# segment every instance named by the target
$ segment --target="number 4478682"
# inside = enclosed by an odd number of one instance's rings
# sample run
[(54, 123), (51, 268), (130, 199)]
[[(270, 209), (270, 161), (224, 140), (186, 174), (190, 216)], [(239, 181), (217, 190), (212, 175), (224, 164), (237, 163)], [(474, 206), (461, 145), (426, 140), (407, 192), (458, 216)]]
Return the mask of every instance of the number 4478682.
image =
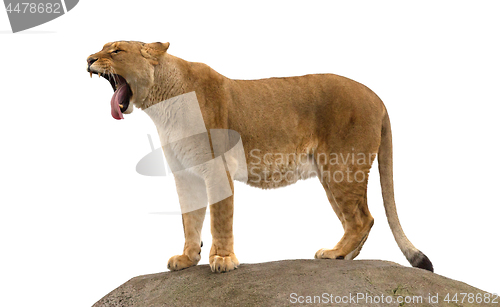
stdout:
[(18, 13), (33, 13), (31, 14), (38, 13), (60, 13), (60, 9), (61, 7), (60, 3), (53, 3), (55, 4), (49, 3), (17, 3), (12, 9), (12, 3), (9, 3), (6, 8), (6, 9), (9, 14), (13, 12)]

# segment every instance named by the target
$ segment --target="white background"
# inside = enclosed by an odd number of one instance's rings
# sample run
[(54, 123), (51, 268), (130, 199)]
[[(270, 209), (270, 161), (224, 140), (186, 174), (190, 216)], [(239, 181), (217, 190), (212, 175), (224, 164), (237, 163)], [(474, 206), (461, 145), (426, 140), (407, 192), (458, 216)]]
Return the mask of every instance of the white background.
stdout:
[[(393, 133), (396, 200), (402, 225), (409, 239), (431, 259), (437, 273), (491, 292), (500, 292), (498, 256), (500, 160), (499, 152), (500, 54), (500, 29), (499, 8), (496, 2), (416, 2), (409, 4), (394, 2), (263, 2), (233, 3), (141, 0), (136, 2), (86, 0), (62, 17), (23, 33), (11, 34), (6, 12), (0, 11), (1, 108), (0, 113), (1, 142), (0, 245), (0, 306), (90, 306), (103, 296), (134, 276), (165, 271), (168, 258), (183, 251), (183, 233), (180, 215), (155, 214), (179, 210), (173, 177), (144, 177), (135, 172), (135, 164), (150, 151), (147, 133), (159, 147), (156, 129), (146, 114), (138, 110), (118, 122), (110, 114), (111, 87), (105, 79), (90, 78), (85, 68), (87, 56), (100, 50), (106, 42), (118, 40), (170, 41), (169, 52), (186, 60), (204, 62), (227, 77), (247, 79), (329, 72), (346, 76), (369, 86), (383, 99), (391, 117)], [(298, 258), (311, 259), (319, 248), (332, 246), (342, 237), (342, 228), (316, 178), (286, 188), (264, 191), (237, 183), (235, 189), (235, 251), (242, 264)], [(387, 224), (380, 193), (378, 172), (375, 164), (369, 187), (369, 205), (376, 222), (358, 259), (383, 259), (409, 266), (396, 244)], [(207, 264), (211, 241), (208, 218), (203, 233), (202, 263)]]

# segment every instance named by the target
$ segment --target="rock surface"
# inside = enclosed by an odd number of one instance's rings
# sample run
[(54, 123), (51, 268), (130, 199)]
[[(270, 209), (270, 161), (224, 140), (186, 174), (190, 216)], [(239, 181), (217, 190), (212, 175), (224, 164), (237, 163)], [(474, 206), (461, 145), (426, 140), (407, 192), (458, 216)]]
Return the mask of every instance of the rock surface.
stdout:
[[(166, 272), (135, 277), (111, 292), (93, 305), (93, 307), (192, 306), (293, 306), (297, 305), (318, 306), (480, 306), (498, 306), (494, 304), (477, 303), (476, 297), (485, 297), (486, 292), (460, 282), (423, 270), (399, 265), (391, 262), (374, 260), (287, 260), (283, 261), (254, 264), (243, 264), (236, 270), (228, 273), (218, 274), (212, 273), (208, 265), (197, 266), (177, 272)], [(472, 293), (475, 299), (469, 304), (467, 296), (463, 302), (461, 293)], [(451, 301), (456, 293), (458, 302), (445, 302), (447, 293)]]

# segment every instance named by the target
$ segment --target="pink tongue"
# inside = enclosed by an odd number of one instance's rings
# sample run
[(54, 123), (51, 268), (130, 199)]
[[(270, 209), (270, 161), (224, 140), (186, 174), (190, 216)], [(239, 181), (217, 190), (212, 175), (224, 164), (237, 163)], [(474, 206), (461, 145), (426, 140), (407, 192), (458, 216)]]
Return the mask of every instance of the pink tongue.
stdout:
[(122, 102), (126, 93), (127, 89), (128, 88), (124, 85), (120, 85), (119, 87), (114, 93), (111, 100), (111, 113), (113, 118), (119, 120), (124, 118), (119, 106)]

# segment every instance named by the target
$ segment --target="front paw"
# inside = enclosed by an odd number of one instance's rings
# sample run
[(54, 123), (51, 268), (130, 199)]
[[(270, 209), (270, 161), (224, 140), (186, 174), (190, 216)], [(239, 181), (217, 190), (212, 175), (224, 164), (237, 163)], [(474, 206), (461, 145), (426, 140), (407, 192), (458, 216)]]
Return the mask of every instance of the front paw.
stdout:
[(191, 260), (187, 255), (183, 254), (184, 255), (177, 255), (170, 258), (168, 262), (168, 269), (172, 271), (176, 271), (184, 269), (195, 265), (198, 263), (199, 259), (196, 261)]
[(212, 272), (223, 273), (233, 270), (237, 268), (239, 264), (238, 260), (234, 254), (230, 254), (229, 256), (222, 256), (214, 255), (210, 257), (209, 261)]

